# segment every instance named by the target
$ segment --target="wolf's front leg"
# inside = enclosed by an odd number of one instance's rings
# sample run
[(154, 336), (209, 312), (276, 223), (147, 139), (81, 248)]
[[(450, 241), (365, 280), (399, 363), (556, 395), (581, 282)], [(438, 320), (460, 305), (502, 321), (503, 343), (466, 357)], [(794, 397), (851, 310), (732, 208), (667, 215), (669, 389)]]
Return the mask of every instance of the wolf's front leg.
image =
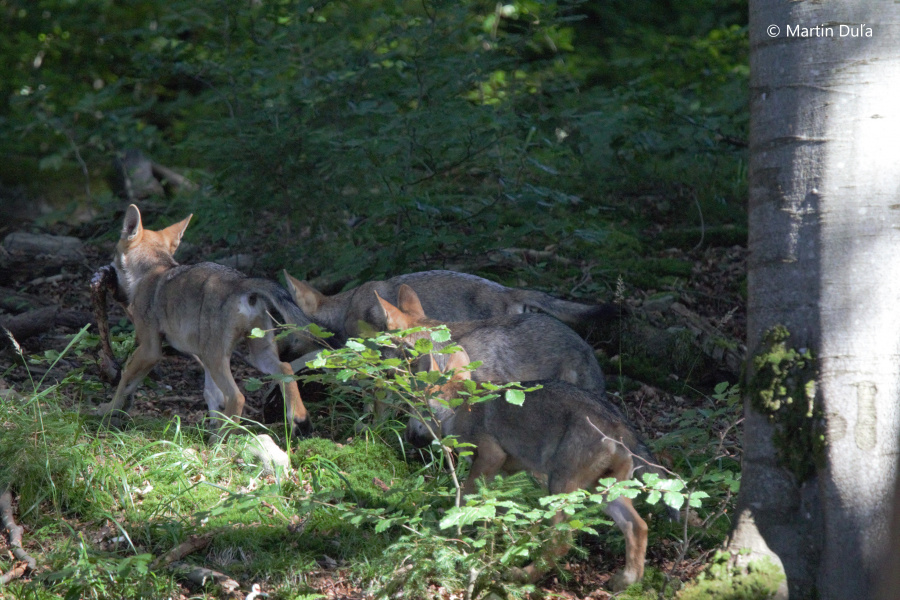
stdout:
[(139, 344), (127, 361), (112, 401), (101, 405), (97, 407), (95, 414), (99, 416), (105, 416), (118, 411), (127, 411), (131, 404), (131, 396), (147, 374), (162, 357), (161, 344), (158, 336), (143, 336), (146, 341)]

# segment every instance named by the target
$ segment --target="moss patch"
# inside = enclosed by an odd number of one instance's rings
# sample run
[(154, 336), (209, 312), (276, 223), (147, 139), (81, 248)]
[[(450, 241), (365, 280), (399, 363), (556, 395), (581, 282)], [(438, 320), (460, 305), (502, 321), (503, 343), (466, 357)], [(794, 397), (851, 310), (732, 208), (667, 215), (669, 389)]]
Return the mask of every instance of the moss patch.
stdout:
[(699, 575), (695, 581), (683, 589), (677, 596), (677, 600), (765, 600), (773, 597), (784, 579), (784, 575), (780, 569), (767, 558), (754, 561), (744, 568), (736, 566), (727, 552), (719, 552), (708, 569)]
[(759, 352), (752, 359), (752, 372), (747, 386), (754, 408), (766, 416), (775, 427), (773, 441), (778, 451), (778, 458), (781, 465), (792, 471), (800, 483), (812, 475), (816, 468), (817, 459), (823, 455), (824, 439), (820, 426), (823, 416), (821, 410), (815, 405), (816, 360), (808, 348), (796, 349), (789, 345), (790, 332), (779, 324), (765, 333)]

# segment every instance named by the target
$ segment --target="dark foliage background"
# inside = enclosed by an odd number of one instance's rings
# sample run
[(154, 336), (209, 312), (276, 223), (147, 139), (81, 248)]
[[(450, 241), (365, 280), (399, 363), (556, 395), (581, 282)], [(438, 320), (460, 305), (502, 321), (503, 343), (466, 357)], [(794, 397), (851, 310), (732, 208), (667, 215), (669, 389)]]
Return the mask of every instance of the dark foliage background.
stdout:
[[(50, 198), (58, 219), (84, 203), (101, 209), (94, 236), (113, 228), (123, 203), (110, 194), (103, 178), (116, 152), (137, 147), (157, 161), (180, 169), (204, 185), (198, 194), (148, 201), (152, 218), (166, 221), (196, 211), (189, 241), (219, 242), (222, 250), (260, 255), (264, 271), (287, 266), (295, 275), (338, 286), (399, 272), (445, 266), (492, 271), (501, 279), (524, 267), (529, 284), (562, 288), (584, 278), (575, 295), (609, 296), (619, 274), (630, 284), (645, 285), (679, 273), (678, 265), (633, 263), (655, 245), (695, 246), (722, 236), (739, 243), (743, 236), (747, 80), (745, 7), (741, 1), (637, 2), (332, 2), (268, 1), (200, 3), (187, 1), (1, 1), (5, 32), (0, 38), (0, 145), (6, 159), (0, 180)], [(497, 265), (485, 253), (510, 248), (549, 251), (547, 264)]]

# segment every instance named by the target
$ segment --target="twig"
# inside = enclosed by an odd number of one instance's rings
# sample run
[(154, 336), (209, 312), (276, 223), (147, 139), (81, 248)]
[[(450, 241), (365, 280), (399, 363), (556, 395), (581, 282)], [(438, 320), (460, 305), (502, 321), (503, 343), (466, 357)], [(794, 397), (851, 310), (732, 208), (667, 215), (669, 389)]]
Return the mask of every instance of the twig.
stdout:
[(5, 489), (0, 495), (0, 519), (4, 528), (9, 532), (9, 545), (12, 549), (14, 557), (19, 560), (25, 562), (28, 569), (33, 570), (36, 568), (36, 560), (24, 551), (22, 544), (23, 527), (17, 525), (13, 517), (12, 502), (12, 495), (9, 489)]
[(654, 467), (676, 478), (681, 478), (677, 474), (661, 465), (652, 462), (643, 457), (637, 455), (630, 450), (621, 440), (617, 440), (607, 435), (595, 425), (591, 421), (589, 417), (585, 417), (589, 425), (602, 436), (604, 440), (609, 440), (620, 446), (634, 458), (636, 458), (650, 467)]
[(196, 536), (192, 536), (162, 556), (153, 561), (151, 565), (151, 569), (156, 569), (167, 566), (176, 561), (178, 561), (191, 554), (208, 546), (216, 532), (209, 532), (204, 534)]
[(7, 573), (0, 575), (0, 588), (13, 580), (22, 577), (28, 568), (27, 563), (23, 561), (18, 563), (11, 569)]

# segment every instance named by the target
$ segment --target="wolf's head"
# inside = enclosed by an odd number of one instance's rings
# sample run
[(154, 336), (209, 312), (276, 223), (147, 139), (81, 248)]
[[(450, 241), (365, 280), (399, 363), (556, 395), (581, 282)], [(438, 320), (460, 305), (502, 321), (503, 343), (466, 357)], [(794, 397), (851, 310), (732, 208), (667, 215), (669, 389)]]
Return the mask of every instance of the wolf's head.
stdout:
[(427, 410), (422, 410), (432, 415), (434, 419), (428, 419), (427, 423), (415, 417), (411, 417), (405, 434), (406, 440), (417, 447), (422, 447), (431, 443), (435, 433), (439, 436), (454, 435), (452, 424), (454, 412), (444, 401), (449, 401), (465, 388), (463, 381), (471, 378), (471, 372), (464, 368), (470, 364), (470, 358), (464, 349), (448, 354), (426, 354), (421, 357), (417, 365), (418, 370), (437, 370), (443, 373), (451, 372), (452, 374), (447, 382), (436, 386), (431, 390), (432, 397), (428, 402)]
[(148, 230), (143, 227), (140, 212), (136, 205), (131, 204), (126, 211), (120, 239), (116, 247), (114, 262), (120, 286), (131, 302), (134, 288), (139, 280), (156, 266), (168, 267), (176, 265), (173, 255), (179, 245), (192, 214), (182, 221), (159, 231)]

